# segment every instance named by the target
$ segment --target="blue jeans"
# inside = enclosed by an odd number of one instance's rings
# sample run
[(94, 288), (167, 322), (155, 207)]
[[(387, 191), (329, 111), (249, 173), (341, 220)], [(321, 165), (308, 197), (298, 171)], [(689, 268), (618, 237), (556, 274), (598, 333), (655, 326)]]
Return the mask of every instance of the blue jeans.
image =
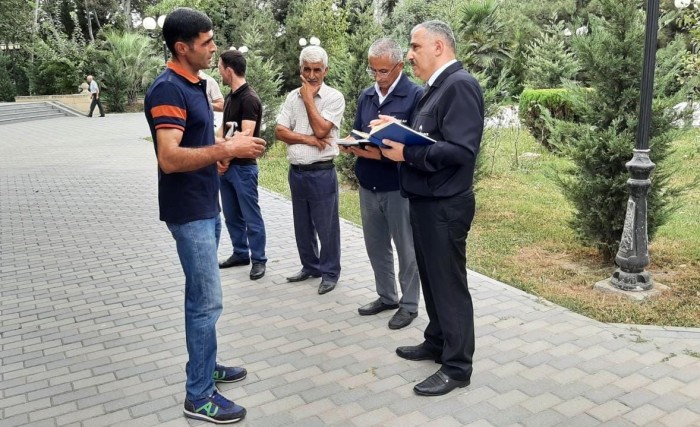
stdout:
[(220, 177), (220, 188), (222, 204), (226, 226), (233, 245), (233, 253), (241, 258), (250, 258), (253, 263), (266, 263), (267, 259), (265, 254), (266, 238), (265, 227), (258, 200), (258, 165), (231, 165), (224, 175)]
[(216, 323), (222, 311), (222, 294), (217, 256), (217, 251), (221, 229), (220, 216), (214, 218), (194, 221), (182, 224), (166, 223), (176, 242), (177, 250), (185, 277), (185, 322), (186, 342), (189, 358), (186, 367), (186, 399), (195, 400), (211, 396), (214, 390), (213, 374), (215, 367), (217, 350)]

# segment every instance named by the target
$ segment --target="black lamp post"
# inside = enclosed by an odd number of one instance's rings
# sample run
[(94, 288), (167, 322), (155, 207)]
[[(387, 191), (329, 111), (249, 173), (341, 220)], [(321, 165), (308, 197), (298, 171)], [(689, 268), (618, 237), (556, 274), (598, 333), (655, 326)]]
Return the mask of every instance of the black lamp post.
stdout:
[(615, 261), (618, 266), (611, 278), (612, 285), (624, 291), (649, 291), (653, 286), (652, 276), (644, 268), (649, 265), (647, 220), (647, 196), (651, 183), (650, 176), (655, 167), (649, 156), (649, 130), (652, 117), (652, 103), (659, 10), (659, 0), (648, 0), (647, 11), (645, 45), (640, 102), (640, 113), (637, 131), (636, 144), (632, 159), (626, 164), (631, 176), (627, 183), (630, 193), (620, 245)]
[[(142, 24), (144, 29), (148, 30), (149, 36), (155, 39), (161, 38), (163, 32), (158, 32), (154, 31), (157, 27), (161, 29), (163, 28), (164, 23), (166, 16), (161, 14), (157, 19), (150, 17), (144, 18)], [(168, 59), (168, 55), (166, 42), (163, 37), (162, 43), (163, 47), (164, 62), (167, 63)]]

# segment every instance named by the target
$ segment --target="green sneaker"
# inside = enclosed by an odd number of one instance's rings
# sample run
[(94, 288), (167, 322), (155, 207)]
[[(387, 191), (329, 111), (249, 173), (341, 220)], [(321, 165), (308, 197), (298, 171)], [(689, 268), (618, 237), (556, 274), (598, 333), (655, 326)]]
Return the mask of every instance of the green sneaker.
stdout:
[(215, 382), (230, 383), (240, 381), (246, 378), (247, 374), (246, 368), (238, 367), (226, 367), (222, 365), (216, 364), (214, 373), (213, 374), (213, 378)]
[(198, 400), (185, 400), (183, 413), (186, 417), (196, 419), (202, 420), (218, 424), (228, 424), (237, 422), (243, 419), (246, 414), (246, 409), (225, 398), (215, 390), (212, 396)]

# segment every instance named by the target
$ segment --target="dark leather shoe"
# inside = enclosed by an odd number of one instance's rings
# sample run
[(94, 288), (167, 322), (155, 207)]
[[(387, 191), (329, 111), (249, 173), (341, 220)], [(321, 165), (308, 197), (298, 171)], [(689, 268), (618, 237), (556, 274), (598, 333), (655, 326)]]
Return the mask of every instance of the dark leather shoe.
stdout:
[(250, 264), (250, 258), (242, 258), (234, 254), (232, 255), (226, 260), (218, 264), (220, 269), (228, 268), (238, 266), (244, 266)]
[(250, 273), (250, 279), (252, 280), (256, 280), (261, 278), (265, 275), (266, 269), (266, 265), (263, 263), (253, 263), (252, 266)]
[(381, 298), (374, 301), (363, 306), (357, 309), (360, 315), (375, 315), (381, 312), (386, 310), (390, 310), (398, 308), (400, 306), (397, 304), (386, 304), (381, 302)]
[(428, 396), (438, 396), (446, 394), (457, 388), (467, 387), (470, 383), (470, 380), (463, 381), (452, 379), (440, 370), (438, 371), (414, 387), (414, 392), (419, 395)]
[(321, 276), (317, 275), (314, 275), (310, 273), (305, 271), (302, 269), (296, 274), (292, 276), (287, 277), (286, 280), (289, 282), (297, 282), (304, 281), (312, 277), (316, 278)]
[(439, 363), (440, 359), (439, 355), (433, 353), (425, 349), (422, 344), (415, 346), (404, 346), (396, 348), (396, 352), (398, 356), (404, 359), (416, 361), (427, 360), (433, 360)]
[(411, 324), (413, 320), (417, 317), (417, 312), (412, 313), (408, 311), (408, 309), (402, 307), (393, 315), (388, 324), (389, 328), (394, 330), (403, 328)]
[(336, 284), (337, 283), (327, 281), (323, 279), (319, 286), (318, 290), (318, 294), (322, 295), (331, 291), (335, 288)]

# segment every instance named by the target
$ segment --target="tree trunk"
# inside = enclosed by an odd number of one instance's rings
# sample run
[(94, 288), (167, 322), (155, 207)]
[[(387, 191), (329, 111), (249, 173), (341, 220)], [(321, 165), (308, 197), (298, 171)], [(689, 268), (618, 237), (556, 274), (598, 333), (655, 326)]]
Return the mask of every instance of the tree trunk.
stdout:
[(131, 15), (131, 0), (121, 0), (121, 7), (124, 12), (126, 25), (129, 27), (127, 28), (133, 28), (133, 25)]
[(88, 32), (91, 43), (95, 42), (93, 33), (92, 28), (92, 24), (91, 13), (88, 7), (88, 1), (84, 0), (85, 13), (87, 14), (87, 24)]

